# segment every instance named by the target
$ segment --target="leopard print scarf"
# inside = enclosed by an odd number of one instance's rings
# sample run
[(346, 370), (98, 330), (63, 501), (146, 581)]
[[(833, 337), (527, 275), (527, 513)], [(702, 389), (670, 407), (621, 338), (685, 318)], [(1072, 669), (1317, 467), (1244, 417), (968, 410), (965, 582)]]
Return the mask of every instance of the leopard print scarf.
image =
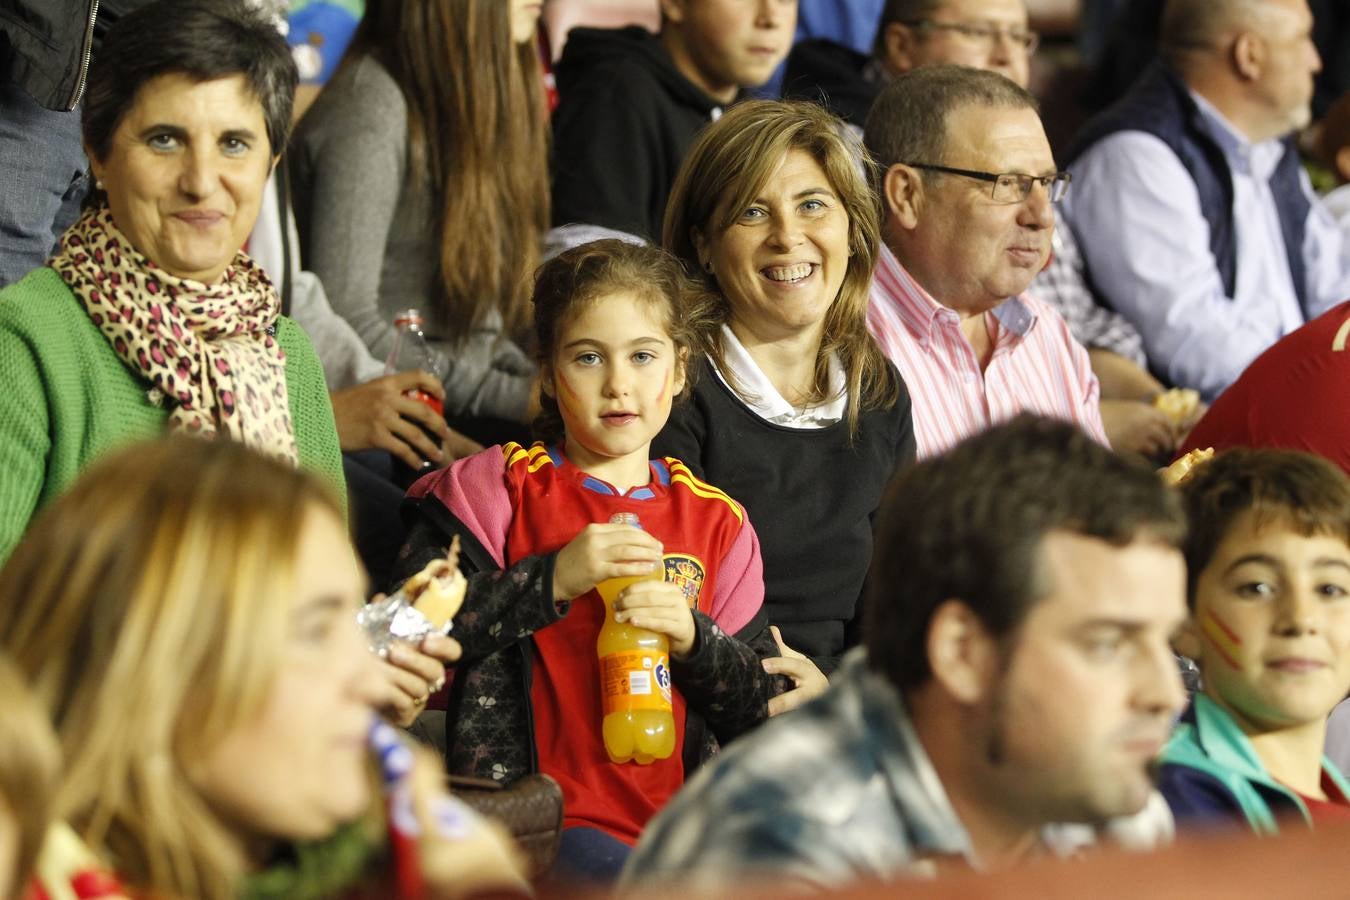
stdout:
[(208, 284), (172, 275), (139, 253), (114, 224), (107, 207), (89, 211), (62, 235), (60, 250), (48, 263), (83, 303), (89, 315), (125, 364), (152, 384), (150, 398), (158, 405), (170, 405), (170, 428), (202, 436), (220, 433), (294, 465), (298, 459), (285, 378), (285, 356), (274, 336), (280, 300), (262, 270), (243, 253), (238, 253), (218, 283)]

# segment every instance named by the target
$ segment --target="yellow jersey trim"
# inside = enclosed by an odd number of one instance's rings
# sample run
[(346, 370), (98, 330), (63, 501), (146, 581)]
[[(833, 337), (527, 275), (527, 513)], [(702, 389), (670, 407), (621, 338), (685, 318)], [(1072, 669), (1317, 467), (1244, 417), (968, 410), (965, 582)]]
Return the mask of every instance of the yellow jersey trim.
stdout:
[(722, 501), (730, 508), (740, 523), (744, 524), (744, 514), (739, 504), (719, 489), (696, 478), (683, 463), (667, 458), (667, 463), (670, 469), (672, 484), (684, 484), (694, 495), (707, 499)]

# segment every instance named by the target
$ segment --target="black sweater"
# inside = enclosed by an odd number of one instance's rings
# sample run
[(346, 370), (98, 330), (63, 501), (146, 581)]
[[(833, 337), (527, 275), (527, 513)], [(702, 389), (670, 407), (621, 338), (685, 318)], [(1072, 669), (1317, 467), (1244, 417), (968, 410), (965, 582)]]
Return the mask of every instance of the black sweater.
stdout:
[(721, 112), (718, 105), (676, 69), (656, 35), (636, 26), (620, 29), (577, 28), (570, 32), (562, 57), (555, 70), (561, 103), (553, 115), (553, 224), (582, 223), (616, 229), (659, 243), (667, 197), (682, 161), (699, 130)]
[(872, 518), (890, 476), (916, 458), (909, 397), (897, 372), (891, 374), (901, 385), (901, 398), (893, 408), (864, 410), (856, 442), (850, 445), (847, 419), (819, 430), (783, 427), (762, 420), (733, 394), (704, 360), (691, 399), (675, 408), (668, 424), (653, 444), (653, 456), (677, 456), (699, 476), (743, 503), (760, 540), (766, 593), (764, 607), (770, 623), (779, 627), (788, 646), (811, 657), (826, 675), (834, 669), (841, 654), (859, 640), (862, 589), (872, 554)]

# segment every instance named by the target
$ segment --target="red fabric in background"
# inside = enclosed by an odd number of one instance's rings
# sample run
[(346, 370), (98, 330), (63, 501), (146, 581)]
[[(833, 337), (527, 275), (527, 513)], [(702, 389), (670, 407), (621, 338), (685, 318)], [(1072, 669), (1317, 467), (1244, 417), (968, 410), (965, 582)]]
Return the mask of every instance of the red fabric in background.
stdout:
[(1337, 306), (1283, 338), (1255, 360), (1216, 401), (1178, 450), (1178, 458), (1195, 449), (1213, 447), (1217, 452), (1233, 447), (1266, 447), (1303, 450), (1323, 457), (1350, 472), (1350, 301)]

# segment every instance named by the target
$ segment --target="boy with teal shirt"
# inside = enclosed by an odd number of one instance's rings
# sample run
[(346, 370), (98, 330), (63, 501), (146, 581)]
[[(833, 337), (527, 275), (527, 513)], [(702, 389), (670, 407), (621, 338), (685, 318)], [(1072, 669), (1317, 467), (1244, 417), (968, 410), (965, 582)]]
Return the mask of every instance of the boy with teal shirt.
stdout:
[(1181, 827), (1239, 823), (1259, 834), (1275, 834), (1290, 820), (1310, 826), (1329, 819), (1350, 819), (1350, 784), (1323, 754), (1327, 714), (1350, 690), (1350, 478), (1322, 458), (1290, 451), (1238, 449), (1197, 468), (1181, 488), (1192, 527), (1185, 547), (1191, 619), (1178, 647), (1199, 662), (1205, 683), (1162, 754), (1159, 786)]

